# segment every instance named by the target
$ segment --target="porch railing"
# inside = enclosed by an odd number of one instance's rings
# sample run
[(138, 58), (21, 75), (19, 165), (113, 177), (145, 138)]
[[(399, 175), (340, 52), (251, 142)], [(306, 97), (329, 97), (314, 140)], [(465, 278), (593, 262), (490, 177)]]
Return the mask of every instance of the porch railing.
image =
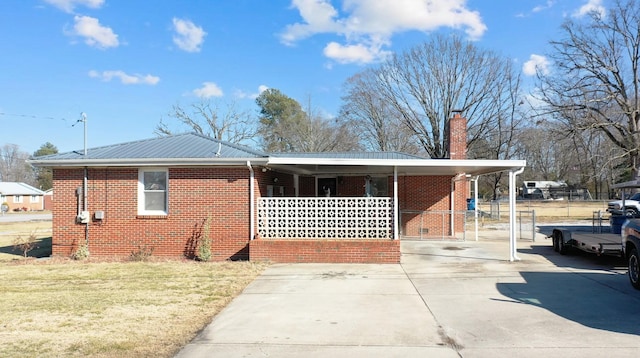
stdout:
[(258, 231), (261, 238), (290, 238), (331, 239), (388, 239), (392, 238), (393, 216), (393, 210), (392, 199), (387, 197), (316, 197), (310, 198), (286, 197), (270, 198), (259, 198), (257, 205)]

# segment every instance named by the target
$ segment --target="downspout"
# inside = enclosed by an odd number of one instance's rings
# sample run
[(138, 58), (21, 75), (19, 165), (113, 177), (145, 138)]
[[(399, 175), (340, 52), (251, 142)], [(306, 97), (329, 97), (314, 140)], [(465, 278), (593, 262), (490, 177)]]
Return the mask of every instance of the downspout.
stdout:
[(478, 241), (478, 182), (479, 176), (475, 176), (475, 177), (471, 179), (474, 183), (474, 215), (475, 235), (475, 241)]
[(250, 240), (253, 240), (255, 235), (255, 205), (254, 182), (254, 177), (255, 179), (254, 171), (251, 165), (250, 161), (247, 161), (247, 166), (250, 172), (250, 179), (249, 186), (250, 194), (249, 192), (250, 204)]
[(398, 191), (398, 177), (397, 168), (398, 167), (394, 166), (394, 170), (393, 203), (394, 220), (393, 227), (394, 227), (393, 232), (393, 239), (398, 241), (399, 237), (399, 214)]
[[(88, 167), (84, 167), (83, 187), (84, 211), (86, 213), (88, 213)], [(86, 222), (85, 223), (85, 243), (88, 249), (89, 243), (89, 218), (85, 218)], [(85, 154), (86, 156), (86, 151)]]
[(519, 260), (521, 259), (517, 256), (516, 227), (515, 219), (516, 217), (516, 197), (515, 188), (516, 176), (523, 173), (525, 167), (521, 167), (521, 168), (515, 171), (509, 171), (509, 228), (510, 250), (510, 261)]

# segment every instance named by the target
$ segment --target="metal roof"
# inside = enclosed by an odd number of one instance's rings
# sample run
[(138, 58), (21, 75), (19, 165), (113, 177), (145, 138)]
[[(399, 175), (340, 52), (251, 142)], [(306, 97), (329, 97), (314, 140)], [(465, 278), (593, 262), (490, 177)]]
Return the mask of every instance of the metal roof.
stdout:
[(526, 162), (522, 160), (465, 160), (435, 159), (399, 152), (344, 152), (300, 153), (267, 153), (192, 133), (148, 139), (88, 149), (86, 157), (82, 150), (33, 158), (28, 161), (35, 166), (50, 167), (103, 167), (126, 166), (244, 166), (249, 165), (266, 167), (276, 170), (305, 175), (343, 175), (367, 173), (372, 174), (389, 174), (397, 170), (400, 175), (456, 175), (462, 173), (478, 175), (518, 169), (525, 166)]
[(166, 136), (87, 149), (87, 156), (84, 155), (84, 150), (80, 150), (32, 158), (29, 162), (37, 166), (66, 166), (127, 165), (166, 165), (229, 163), (244, 163), (247, 159), (267, 158), (267, 154), (250, 148), (222, 141), (194, 133), (186, 133), (177, 135)]
[(25, 183), (19, 182), (0, 182), (0, 194), (3, 195), (44, 195), (44, 192), (32, 186)]

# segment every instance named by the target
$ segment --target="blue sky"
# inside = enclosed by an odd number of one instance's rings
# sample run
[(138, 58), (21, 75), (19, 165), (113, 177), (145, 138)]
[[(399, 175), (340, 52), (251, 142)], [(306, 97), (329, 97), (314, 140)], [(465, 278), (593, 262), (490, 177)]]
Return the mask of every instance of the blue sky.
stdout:
[(257, 113), (254, 97), (266, 88), (276, 88), (306, 106), (310, 102), (313, 109), (331, 117), (337, 114), (341, 101), (343, 83), (347, 78), (397, 52), (419, 44), (435, 33), (453, 31), (475, 42), (478, 46), (511, 58), (526, 78), (531, 79), (532, 68), (551, 68), (545, 56), (549, 51), (548, 40), (558, 38), (559, 25), (567, 18), (579, 18), (589, 10), (606, 12), (607, 0), (222, 0), (170, 0), (148, 1), (122, 0), (2, 0), (0, 5), (0, 145), (17, 144), (21, 150), (31, 153), (47, 142), (53, 143), (62, 152), (83, 148), (83, 125), (76, 122), (86, 113), (88, 146), (93, 147), (153, 137), (155, 128), (162, 118), (172, 124), (168, 115), (173, 105), (189, 106), (203, 100), (225, 103), (235, 102), (238, 107)]

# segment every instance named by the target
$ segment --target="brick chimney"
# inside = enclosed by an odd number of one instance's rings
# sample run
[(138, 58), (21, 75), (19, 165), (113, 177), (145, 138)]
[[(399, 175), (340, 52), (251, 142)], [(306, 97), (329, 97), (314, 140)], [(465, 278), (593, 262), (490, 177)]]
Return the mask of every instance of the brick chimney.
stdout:
[(462, 117), (460, 111), (454, 111), (454, 116), (449, 121), (449, 159), (467, 159), (467, 122), (466, 118)]

